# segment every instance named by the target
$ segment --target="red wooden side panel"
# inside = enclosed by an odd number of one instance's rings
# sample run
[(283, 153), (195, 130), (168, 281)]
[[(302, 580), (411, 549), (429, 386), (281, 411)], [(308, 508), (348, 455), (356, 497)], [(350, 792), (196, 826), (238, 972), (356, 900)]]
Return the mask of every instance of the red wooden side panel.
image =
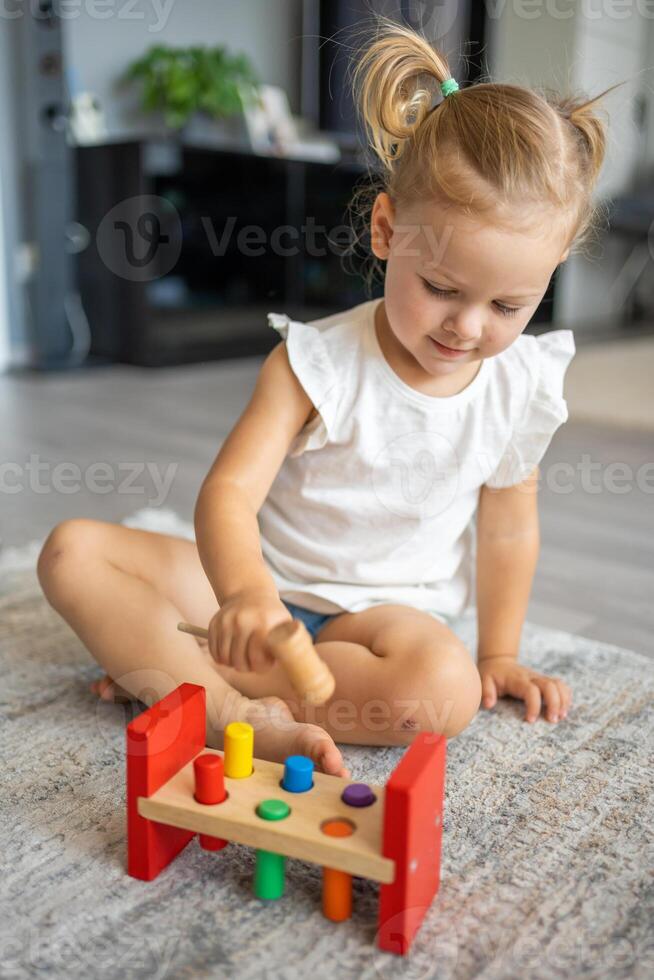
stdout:
[(152, 880), (170, 863), (194, 835), (190, 832), (145, 819), (137, 813), (137, 797), (149, 797), (201, 751), (205, 747), (206, 695), (205, 688), (194, 684), (184, 683), (135, 719), (127, 726), (127, 804), (128, 874), (143, 880)]
[(382, 949), (403, 955), (408, 952), (414, 937), (439, 887), (446, 753), (446, 738), (432, 733), (419, 733), (386, 783), (385, 796), (382, 853), (395, 861), (396, 871), (394, 883), (381, 885), (378, 930), (378, 945)]

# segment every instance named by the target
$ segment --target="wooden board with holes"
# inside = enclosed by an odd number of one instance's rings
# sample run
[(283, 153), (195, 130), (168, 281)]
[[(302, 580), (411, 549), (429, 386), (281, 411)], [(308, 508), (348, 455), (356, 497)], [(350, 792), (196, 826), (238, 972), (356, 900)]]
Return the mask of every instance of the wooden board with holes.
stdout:
[[(302, 793), (287, 792), (280, 785), (284, 772), (284, 765), (255, 758), (251, 777), (238, 779), (224, 778), (228, 797), (223, 803), (208, 806), (195, 802), (193, 761), (189, 763), (151, 796), (138, 798), (138, 811), (141, 816), (173, 827), (209, 835), (339, 870), (384, 883), (393, 882), (395, 862), (381, 855), (384, 794), (384, 786), (370, 785), (377, 801), (366, 807), (351, 807), (341, 800), (342, 791), (351, 781), (317, 772), (313, 774), (314, 788)], [(280, 821), (267, 821), (257, 816), (256, 807), (261, 801), (272, 798), (283, 799), (291, 808), (290, 816)], [(337, 818), (346, 819), (354, 825), (355, 830), (351, 837), (334, 838), (325, 834), (320, 830), (322, 822)], [(223, 754), (220, 750), (204, 749), (203, 753)]]

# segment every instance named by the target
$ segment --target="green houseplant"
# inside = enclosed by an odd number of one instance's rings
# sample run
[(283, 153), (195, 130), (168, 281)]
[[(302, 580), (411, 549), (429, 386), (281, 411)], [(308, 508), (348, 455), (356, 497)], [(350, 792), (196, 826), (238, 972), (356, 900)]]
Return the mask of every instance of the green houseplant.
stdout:
[(230, 55), (224, 47), (201, 47), (178, 48), (156, 45), (149, 48), (143, 56), (129, 65), (122, 81), (126, 83), (142, 83), (142, 107), (146, 112), (162, 111), (167, 125), (178, 130), (197, 112), (202, 112), (215, 119), (225, 118), (239, 113), (242, 109), (244, 95), (254, 99), (258, 81), (249, 59), (244, 54)]

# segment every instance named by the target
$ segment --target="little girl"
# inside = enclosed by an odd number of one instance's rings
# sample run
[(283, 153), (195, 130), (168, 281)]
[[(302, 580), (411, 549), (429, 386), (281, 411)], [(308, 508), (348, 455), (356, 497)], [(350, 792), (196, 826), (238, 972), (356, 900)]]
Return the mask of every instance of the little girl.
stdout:
[[(55, 526), (41, 552), (38, 571), (44, 593), (109, 675), (93, 687), (105, 699), (123, 693), (151, 704), (187, 680), (207, 689), (207, 744), (222, 747), (221, 732), (230, 720), (248, 720), (256, 729), (256, 755), (280, 761), (290, 753), (308, 754), (324, 772), (349, 776), (336, 742), (406, 746), (420, 730), (456, 737), (479, 711), (505, 695), (525, 701), (526, 721), (565, 719), (572, 700), (567, 684), (518, 664), (520, 638), (539, 549), (537, 494), (540, 461), (555, 431), (567, 417), (562, 378), (575, 350), (571, 330), (559, 330), (537, 337), (523, 334), (557, 267), (592, 226), (591, 193), (604, 155), (604, 131), (589, 102), (547, 98), (521, 87), (484, 82), (459, 90), (444, 58), (417, 32), (387, 22), (355, 68), (361, 113), (385, 176), (368, 219), (373, 254), (386, 265), (384, 297), (306, 324), (272, 312), (268, 322), (283, 338), (263, 362), (251, 400), (218, 454), (202, 486), (195, 509), (196, 542), (81, 518)], [(337, 682), (333, 698), (319, 709), (298, 701), (282, 669), (270, 659), (263, 640), (273, 626), (292, 617), (303, 619)], [(477, 663), (452, 630), (451, 622), (475, 599), (478, 613)], [(176, 630), (179, 620), (210, 626), (208, 642)]]

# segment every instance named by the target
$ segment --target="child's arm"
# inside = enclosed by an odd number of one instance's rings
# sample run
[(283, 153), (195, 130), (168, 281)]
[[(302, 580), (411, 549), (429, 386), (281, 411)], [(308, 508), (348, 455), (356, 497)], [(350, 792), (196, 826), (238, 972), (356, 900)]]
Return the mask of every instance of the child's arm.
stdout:
[[(245, 658), (249, 637), (255, 629), (263, 633), (290, 615), (279, 599), (275, 584), (263, 560), (256, 516), (296, 434), (300, 431), (313, 411), (313, 405), (290, 367), (285, 343), (281, 342), (271, 351), (261, 368), (251, 400), (222, 446), (199, 492), (194, 514), (196, 537), (200, 559), (222, 610), (230, 605), (240, 611), (240, 621), (248, 635), (242, 635), (233, 647), (239, 654), (229, 662), (238, 669), (251, 669), (255, 657)], [(217, 650), (217, 633), (210, 628), (210, 647), (212, 654), (225, 663), (229, 651), (232, 628), (239, 619), (230, 615), (230, 630), (223, 631), (223, 650)], [(261, 665), (266, 660), (260, 647), (256, 652)], [(244, 603), (249, 609), (243, 614)]]
[(549, 678), (517, 664), (521, 633), (526, 613), (539, 551), (540, 538), (537, 499), (539, 470), (537, 466), (527, 479), (518, 485), (499, 490), (482, 487), (477, 516), (477, 601), (478, 623), (478, 666), (482, 677), (483, 705), (491, 708), (498, 696), (508, 694), (526, 701), (526, 720), (533, 721), (540, 712), (543, 696), (550, 721), (566, 716), (572, 694), (566, 684), (557, 678)]
[(518, 657), (521, 631), (526, 613), (539, 551), (539, 524), (537, 498), (539, 468), (535, 469), (528, 479), (518, 485), (499, 490), (482, 486), (477, 513), (477, 601), (479, 636), (478, 641), (478, 660), (499, 655)]

